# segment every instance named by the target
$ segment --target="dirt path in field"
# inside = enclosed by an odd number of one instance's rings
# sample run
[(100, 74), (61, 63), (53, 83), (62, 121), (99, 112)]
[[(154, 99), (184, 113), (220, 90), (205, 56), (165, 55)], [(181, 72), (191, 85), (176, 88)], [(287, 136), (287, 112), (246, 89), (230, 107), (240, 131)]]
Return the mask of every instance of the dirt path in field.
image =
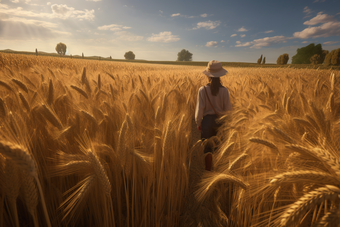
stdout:
[[(196, 199), (194, 193), (201, 178), (205, 171), (204, 157), (202, 148), (198, 148), (192, 151), (191, 158), (191, 162), (189, 172), (189, 193), (187, 197), (186, 206), (182, 216), (180, 220), (180, 227), (203, 227), (220, 226), (214, 219), (214, 215), (217, 211), (214, 206), (214, 198), (209, 198), (203, 203), (199, 203)], [(192, 126), (192, 146), (200, 139), (200, 132), (197, 130), (195, 121), (193, 119)]]

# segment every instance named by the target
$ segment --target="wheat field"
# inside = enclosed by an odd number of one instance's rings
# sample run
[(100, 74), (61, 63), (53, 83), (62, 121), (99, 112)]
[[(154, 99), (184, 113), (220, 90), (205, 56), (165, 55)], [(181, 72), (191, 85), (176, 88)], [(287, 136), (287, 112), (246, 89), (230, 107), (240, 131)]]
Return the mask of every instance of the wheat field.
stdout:
[[(0, 226), (192, 226), (336, 226), (340, 218), (339, 200), (340, 190), (339, 136), (340, 126), (339, 71), (326, 70), (279, 68), (226, 68), (230, 73), (221, 80), (229, 90), (234, 110), (220, 118), (222, 125), (217, 136), (203, 143), (195, 140), (193, 120), (198, 88), (208, 82), (202, 72), (204, 67), (97, 61), (36, 56), (0, 54)], [(197, 183), (192, 185), (190, 170), (194, 163), (192, 155), (204, 156), (202, 150), (205, 143), (211, 143), (218, 147), (213, 157), (213, 172), (203, 171)], [(197, 220), (200, 215), (205, 220)]]

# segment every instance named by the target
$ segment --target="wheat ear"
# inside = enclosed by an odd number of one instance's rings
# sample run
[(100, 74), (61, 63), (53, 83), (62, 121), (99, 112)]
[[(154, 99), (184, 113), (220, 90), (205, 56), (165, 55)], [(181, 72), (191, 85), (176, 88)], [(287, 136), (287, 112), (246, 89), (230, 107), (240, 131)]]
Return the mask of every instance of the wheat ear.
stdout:
[(23, 96), (21, 92), (19, 92), (19, 96), (23, 104), (23, 105), (27, 111), (28, 112), (30, 112), (30, 107), (28, 102), (24, 96)]
[(16, 84), (23, 90), (27, 93), (28, 93), (28, 89), (26, 85), (21, 81), (13, 78), (12, 81)]
[(5, 141), (1, 141), (0, 139), (0, 153), (10, 158), (24, 171), (28, 172), (33, 176), (37, 176), (36, 168), (36, 164), (32, 157), (28, 153), (24, 147)]
[(86, 92), (80, 88), (74, 85), (71, 85), (70, 87), (75, 90), (80, 94), (83, 96), (87, 99), (89, 98)]
[(283, 138), (286, 142), (293, 143), (294, 141), (287, 133), (280, 129), (276, 127), (273, 127), (273, 130)]
[(104, 168), (98, 158), (95, 154), (95, 153), (90, 150), (88, 150), (88, 155), (90, 162), (91, 162), (94, 169), (95, 173), (99, 180), (100, 184), (101, 184), (106, 196), (109, 198), (110, 198), (111, 192), (111, 185)]
[(52, 79), (50, 79), (49, 84), (49, 92), (47, 102), (50, 106), (53, 102), (54, 98), (54, 88)]
[(271, 150), (275, 151), (275, 153), (279, 154), (280, 156), (280, 154), (279, 150), (275, 144), (267, 140), (255, 137), (251, 138), (250, 137), (249, 141), (256, 143), (262, 144), (270, 148), (271, 148)]
[(312, 171), (294, 171), (292, 172), (288, 172), (281, 174), (277, 175), (271, 179), (270, 183), (273, 184), (278, 184), (290, 182), (293, 183), (300, 182), (305, 181), (303, 182), (308, 182), (327, 185), (331, 185), (340, 186), (340, 181), (335, 177), (327, 173)]
[(201, 202), (205, 200), (214, 188), (214, 187), (217, 183), (222, 182), (234, 183), (244, 189), (247, 189), (248, 185), (248, 184), (244, 182), (240, 179), (236, 177), (229, 174), (211, 172), (206, 174), (205, 175), (202, 180), (199, 184), (199, 189), (195, 192), (195, 196), (197, 200)]
[(228, 169), (231, 171), (235, 169), (236, 168), (238, 163), (239, 163), (245, 159), (246, 159), (248, 155), (247, 153), (244, 153), (242, 154), (235, 159), (230, 165)]
[(1, 86), (12, 92), (14, 92), (11, 86), (9, 85), (5, 82), (0, 80), (0, 86)]
[(45, 105), (43, 103), (42, 105), (42, 112), (43, 114), (46, 118), (52, 125), (56, 127), (60, 130), (64, 129), (63, 128), (63, 126), (59, 119), (53, 111)]
[(295, 223), (297, 223), (300, 218), (304, 215), (306, 211), (315, 206), (329, 199), (329, 200), (333, 200), (337, 199), (340, 191), (340, 189), (336, 187), (325, 186), (327, 187), (321, 187), (304, 195), (297, 201), (284, 211), (284, 213), (280, 216), (281, 222), (280, 221), (280, 226), (291, 226)]
[(340, 223), (340, 213), (338, 209), (336, 208), (328, 212), (312, 227), (327, 227), (338, 226), (338, 223)]
[(2, 98), (0, 98), (0, 116), (2, 117), (6, 117), (7, 115), (8, 109), (6, 104)]

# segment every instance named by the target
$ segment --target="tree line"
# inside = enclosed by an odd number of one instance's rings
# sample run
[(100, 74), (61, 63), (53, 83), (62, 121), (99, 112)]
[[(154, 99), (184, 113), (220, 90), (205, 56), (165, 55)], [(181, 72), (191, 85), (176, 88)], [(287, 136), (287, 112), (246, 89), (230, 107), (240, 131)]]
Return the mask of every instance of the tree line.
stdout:
[[(194, 55), (187, 50), (183, 49), (182, 49), (177, 55), (177, 61), (192, 61), (192, 55)], [(61, 42), (56, 45), (55, 49), (58, 54), (62, 56), (66, 54), (67, 48), (67, 46), (63, 43)], [(131, 51), (129, 51), (124, 54), (124, 58), (127, 60), (135, 60), (135, 54)], [(36, 55), (38, 55), (38, 51), (36, 48)], [(82, 53), (82, 58), (84, 58), (84, 53)], [(111, 57), (110, 55), (110, 59), (112, 59)], [(72, 55), (71, 56), (72, 58)]]
[[(304, 47), (300, 48), (297, 49), (297, 53), (292, 58), (292, 63), (290, 64), (311, 64), (315, 65), (320, 64), (324, 64), (327, 66), (336, 66), (340, 65), (340, 48), (333, 50), (330, 52), (327, 50), (323, 50), (321, 44), (316, 44), (312, 43)], [(276, 63), (279, 65), (283, 65), (287, 64), (289, 59), (289, 54), (285, 53), (281, 55), (277, 59)], [(256, 63), (261, 64), (262, 56), (261, 54), (261, 56)]]
[[(312, 43), (304, 47), (297, 49), (297, 53), (292, 58), (292, 64), (314, 64), (312, 65), (320, 64), (324, 64), (327, 66), (332, 66), (332, 65), (336, 66), (340, 65), (340, 48), (333, 50), (330, 52), (327, 50), (323, 50), (321, 44), (316, 44)], [(177, 61), (192, 61), (193, 54), (186, 49), (182, 49), (177, 55)], [(278, 57), (276, 63), (279, 65), (283, 65), (288, 64), (289, 56), (286, 52)], [(56, 45), (55, 49), (59, 55), (66, 55), (67, 46), (61, 42)], [(135, 54), (131, 51), (129, 51), (124, 54), (124, 58), (127, 60), (135, 60)], [(261, 56), (257, 61), (257, 64), (266, 64), (266, 57)], [(36, 48), (36, 55), (38, 55), (38, 51)], [(82, 52), (82, 58), (84, 58), (84, 54)]]

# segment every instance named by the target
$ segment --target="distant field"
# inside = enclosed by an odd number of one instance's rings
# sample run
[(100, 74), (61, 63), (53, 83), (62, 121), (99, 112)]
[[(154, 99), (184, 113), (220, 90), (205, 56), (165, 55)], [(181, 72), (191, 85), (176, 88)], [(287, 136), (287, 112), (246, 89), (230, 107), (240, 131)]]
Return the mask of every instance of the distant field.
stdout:
[[(261, 64), (242, 62), (222, 62), (223, 66), (234, 67), (245, 67), (268, 68), (296, 68), (305, 69), (303, 68), (312, 69), (325, 69), (340, 70), (340, 66), (328, 66), (322, 65), (300, 64), (294, 64), (280, 65), (268, 63), (263, 65)], [(208, 62), (202, 61), (204, 62), (190, 61), (185, 62), (173, 61), (157, 61), (139, 60), (111, 59), (109, 57), (91, 56), (86, 56), (83, 58), (89, 60), (112, 61), (130, 62), (141, 63), (160, 64), (181, 65), (204, 66), (206, 66)], [(4, 53), (19, 54), (31, 55), (35, 55), (35, 52), (14, 51), (10, 50), (0, 50), (0, 52)], [(58, 54), (54, 53), (39, 52), (39, 56), (48, 56), (61, 58)], [(78, 55), (73, 55), (71, 59), (84, 59)], [(71, 58), (68, 54), (67, 56), (62, 56), (62, 58)]]

